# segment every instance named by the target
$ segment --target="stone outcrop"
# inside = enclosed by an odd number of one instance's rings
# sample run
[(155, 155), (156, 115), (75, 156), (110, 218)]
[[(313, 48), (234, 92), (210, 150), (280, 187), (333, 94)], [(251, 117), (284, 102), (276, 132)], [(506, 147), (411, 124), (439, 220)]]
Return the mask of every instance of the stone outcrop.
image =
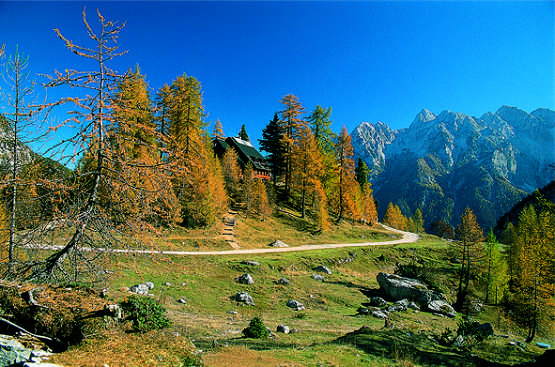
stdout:
[[(455, 317), (456, 313), (443, 294), (439, 292), (430, 290), (422, 283), (418, 280), (402, 277), (395, 274), (380, 272), (377, 276), (377, 280), (383, 293), (387, 295), (387, 297), (393, 301), (400, 301), (404, 299), (415, 302), (428, 311), (441, 314), (450, 317)], [(408, 302), (405, 307), (403, 303), (404, 308), (408, 307)]]
[(250, 285), (254, 284), (254, 280), (252, 276), (248, 273), (245, 273), (236, 279), (238, 283), (249, 285)]

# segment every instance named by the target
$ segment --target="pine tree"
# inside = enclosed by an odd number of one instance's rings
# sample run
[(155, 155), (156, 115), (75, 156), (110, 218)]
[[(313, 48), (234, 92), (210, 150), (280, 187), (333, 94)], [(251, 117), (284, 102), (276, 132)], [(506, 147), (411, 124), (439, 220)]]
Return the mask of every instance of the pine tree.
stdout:
[(250, 138), (247, 133), (246, 130), (245, 124), (243, 124), (239, 132), (238, 137), (242, 140), (249, 142), (250, 142)]
[(283, 161), (284, 151), (282, 143), (282, 134), (279, 117), (278, 117), (277, 112), (262, 131), (262, 139), (259, 139), (260, 149), (268, 154), (267, 161), (271, 170), (274, 189), (277, 185), (277, 180), (283, 169)]
[(462, 265), (459, 274), (459, 283), (457, 293), (457, 300), (455, 304), (456, 309), (461, 310), (462, 307), (467, 295), (471, 276), (471, 271), (473, 261), (476, 256), (475, 251), (475, 246), (483, 240), (483, 232), (478, 223), (476, 217), (471, 209), (467, 207), (462, 215), (460, 224), (456, 230), (456, 238), (459, 242), (462, 254)]
[(358, 183), (361, 188), (365, 185), (369, 183), (368, 179), (370, 172), (370, 170), (366, 163), (360, 158), (359, 157), (355, 170), (356, 178)]

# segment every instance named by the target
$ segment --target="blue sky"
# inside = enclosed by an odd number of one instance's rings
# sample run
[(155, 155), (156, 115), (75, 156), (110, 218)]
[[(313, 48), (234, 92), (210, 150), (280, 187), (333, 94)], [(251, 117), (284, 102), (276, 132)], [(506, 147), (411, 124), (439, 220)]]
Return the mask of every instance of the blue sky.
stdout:
[(30, 67), (33, 73), (51, 73), (56, 69), (88, 67), (67, 50), (51, 29), (59, 28), (65, 36), (77, 42), (87, 40), (81, 20), (81, 10), (86, 5), (90, 24), (96, 24), (96, 8), (108, 19), (128, 22), (120, 38), (120, 46), (130, 51), (112, 66), (122, 72), (138, 63), (153, 91), (184, 73), (196, 77), (202, 84), (208, 121), (221, 120), (226, 134), (235, 136), (243, 122), (252, 140), (258, 139), (262, 129), (280, 108), (279, 99), (289, 93), (296, 94), (309, 112), (318, 104), (332, 107), (333, 128), (338, 132), (343, 124), (350, 131), (362, 121), (382, 121), (394, 128), (407, 127), (422, 107), (438, 113), (446, 109), (478, 116), (488, 111), (494, 111), (504, 104), (517, 106), (529, 112), (540, 107), (555, 109), (554, 2), (475, 1), (345, 2), (181, 2), (107, 1), (25, 2), (0, 0), (0, 44), (5, 43), (9, 54), (19, 43), (19, 50), (30, 57)]

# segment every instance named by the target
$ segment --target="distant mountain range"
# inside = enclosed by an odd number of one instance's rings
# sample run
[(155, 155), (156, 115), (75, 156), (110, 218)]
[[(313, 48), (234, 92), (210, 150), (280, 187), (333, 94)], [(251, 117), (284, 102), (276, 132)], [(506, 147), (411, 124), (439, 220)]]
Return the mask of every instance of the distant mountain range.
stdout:
[(457, 226), (461, 214), (468, 205), (475, 213), (484, 229), (495, 225), (496, 221), (526, 195), (555, 179), (555, 112), (548, 109), (538, 109), (529, 113), (515, 107), (503, 106), (496, 113), (488, 112), (478, 118), (459, 113), (444, 111), (437, 115), (425, 109), (418, 114), (408, 128), (397, 130), (392, 129), (382, 122), (374, 123), (363, 122), (351, 132), (355, 158), (362, 158), (372, 170), (371, 179), (374, 189), (374, 196), (378, 202), (380, 216), (384, 213), (389, 202), (399, 205), (405, 215), (412, 215), (417, 208), (422, 209), (427, 225), (438, 219)]

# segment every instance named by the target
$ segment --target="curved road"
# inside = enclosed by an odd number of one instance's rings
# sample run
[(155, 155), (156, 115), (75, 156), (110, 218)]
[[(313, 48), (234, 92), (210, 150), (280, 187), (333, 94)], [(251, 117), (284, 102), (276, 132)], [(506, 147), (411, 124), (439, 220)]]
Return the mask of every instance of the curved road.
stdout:
[[(385, 229), (402, 235), (402, 238), (396, 240), (376, 242), (358, 243), (325, 244), (315, 245), (306, 245), (291, 247), (267, 248), (245, 249), (239, 249), (219, 251), (159, 251), (145, 250), (123, 249), (88, 249), (96, 251), (104, 251), (116, 253), (156, 254), (186, 256), (202, 256), (225, 255), (260, 254), (288, 252), (304, 251), (339, 248), (377, 246), (390, 245), (416, 242), (419, 237), (417, 234), (402, 231), (383, 225), (381, 226)], [(41, 249), (56, 250), (60, 250), (64, 246), (50, 246), (40, 246)]]

